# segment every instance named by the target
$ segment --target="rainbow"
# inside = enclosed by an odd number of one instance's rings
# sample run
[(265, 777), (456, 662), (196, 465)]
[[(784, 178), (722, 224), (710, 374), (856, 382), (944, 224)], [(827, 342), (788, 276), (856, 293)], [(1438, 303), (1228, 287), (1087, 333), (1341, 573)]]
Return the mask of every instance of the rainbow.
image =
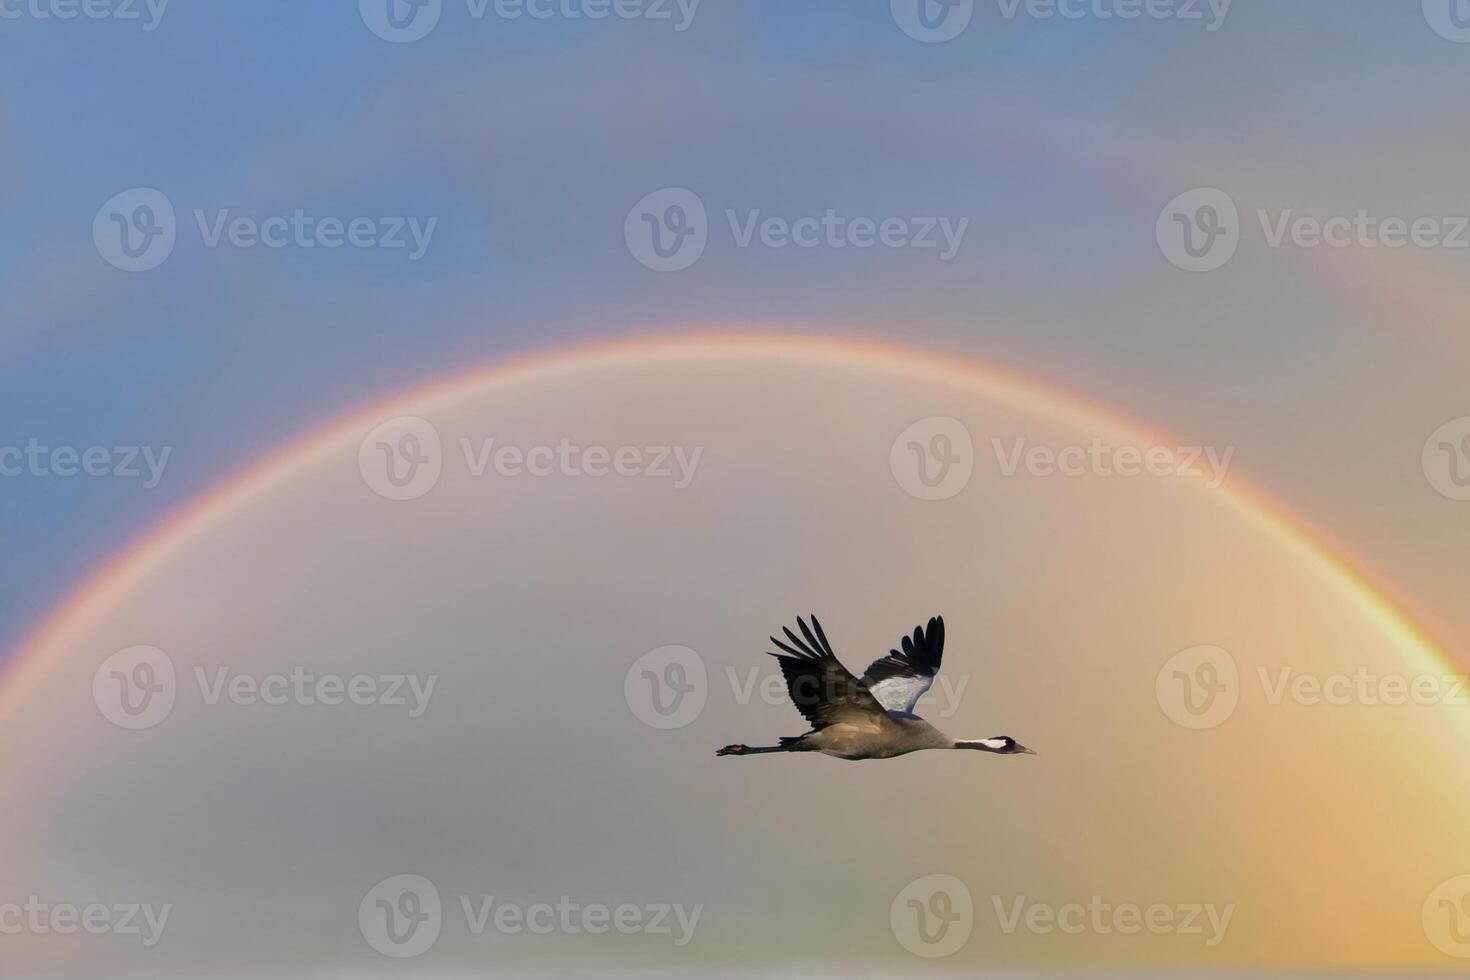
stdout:
[[(836, 357), (876, 367), (895, 366), (1006, 399), (1021, 408), (1082, 424), (1117, 440), (1161, 446), (1177, 444), (1109, 411), (1009, 369), (893, 344), (847, 338), (787, 334), (701, 332), (626, 338), (496, 362), (393, 397), (352, 415), (245, 469), (158, 526), (122, 552), (56, 609), (21, 643), (0, 676), (0, 713), (10, 708), (35, 687), (47, 666), (46, 652), (63, 644), (87, 619), (89, 612), (124, 598), (132, 584), (194, 540), (231, 518), (258, 496), (289, 479), (294, 472), (374, 427), (380, 420), (409, 413), (427, 400), (455, 400), (491, 385), (530, 383), (549, 374), (573, 373), (621, 363), (679, 359), (691, 355), (776, 355), (828, 364)], [(1216, 498), (1264, 529), (1387, 632), (1419, 652), (1425, 670), (1456, 673), (1454, 661), (1402, 612), (1383, 588), (1372, 583), (1308, 525), (1233, 476)]]

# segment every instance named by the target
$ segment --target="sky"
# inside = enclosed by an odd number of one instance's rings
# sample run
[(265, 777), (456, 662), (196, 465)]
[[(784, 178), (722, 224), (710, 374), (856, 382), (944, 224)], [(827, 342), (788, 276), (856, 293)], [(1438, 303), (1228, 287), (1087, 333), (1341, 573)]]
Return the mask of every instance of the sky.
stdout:
[[(33, 844), (0, 874), (0, 894), (147, 906), (160, 925), (137, 939), (24, 931), (8, 945), (13, 969), (59, 976), (107, 965), (112, 975), (576, 976), (641, 967), (700, 975), (821, 976), (852, 969), (886, 975), (1051, 974), (1150, 968), (1228, 975), (1296, 969), (1432, 972), (1446, 963), (1436, 889), (1456, 885), (1470, 852), (1458, 766), (1470, 728), (1447, 683), (1437, 704), (1395, 704), (1381, 677), (1443, 677), (1453, 668), (1371, 593), (1231, 485), (1183, 472), (1063, 478), (983, 449), (930, 485), (890, 463), (936, 417), (1005, 443), (1152, 445), (1042, 389), (952, 365), (854, 345), (746, 338), (632, 345), (507, 367), (403, 399), (335, 429), (207, 503), (93, 593), (4, 678), (1, 833)], [(881, 763), (814, 757), (713, 758), (731, 740), (764, 745), (803, 729), (760, 651), (800, 595), (848, 664), (874, 659), (928, 612), (946, 616), (945, 670), (923, 714), (956, 738), (1014, 737), (1037, 756), (933, 752)], [(574, 906), (672, 903), (684, 911), (685, 930), (598, 936), (573, 928), (481, 927), (486, 901), (523, 909), (565, 898)], [(541, 476), (479, 449), (488, 438), (531, 455), (565, 437), (577, 445), (628, 448), (637, 475), (598, 474), (591, 460)], [(394, 484), (368, 457), (411, 434), (438, 463)], [(429, 917), (421, 945), (389, 941), (377, 902)], [(1371, 695), (1299, 692), (1299, 680), (1361, 673)], [(1216, 685), (1203, 668), (1234, 678), (1221, 698), (1176, 684), (1178, 670)], [(1112, 917), (1123, 906), (1158, 910), (1148, 932)], [(657, 446), (681, 447), (690, 465), (659, 472)], [(142, 669), (168, 693), (120, 696)]]
[[(1457, 671), (1470, 664), (1465, 555), (1470, 552), (1467, 252), (1463, 91), (1470, 54), (1458, 0), (1312, 0), (1161, 4), (1132, 19), (1123, 0), (1060, 4), (865, 0), (628, 2), (601, 19), (594, 1), (325, 4), (91, 3), (74, 19), (65, 0), (0, 0), (0, 662), (14, 672), (67, 631), (118, 642), (99, 597), (127, 605), (124, 570), (250, 472), (389, 400), (508, 364), (708, 337), (872, 345), (1023, 379), (1076, 405), (1075, 444), (1119, 426), (1172, 449), (1228, 461), (1224, 480), (1310, 544), (1272, 551), (1271, 569), (1325, 560), (1382, 601), (1398, 645), (1431, 650)], [(812, 592), (886, 638), (933, 614), (918, 595), (881, 617), (826, 586), (787, 582), (785, 606), (747, 597), (752, 620), (720, 619), (754, 644), (809, 605)], [(801, 519), (835, 519), (795, 503), (813, 491), (849, 492), (818, 470), (803, 483), (735, 481), (773, 530), (798, 537)], [(1132, 513), (1117, 538), (1151, 533), (1209, 563), (1239, 537)], [(613, 418), (639, 400), (615, 379), (570, 398), (586, 419)], [(352, 551), (302, 551), (284, 560), (307, 594)], [(854, 594), (880, 596), (907, 570), (850, 559)], [(273, 477), (329, 523), (333, 512), (294, 463)], [(234, 583), (240, 602), (298, 621), (316, 615)], [(899, 536), (915, 517), (880, 509), (851, 520)], [(694, 579), (719, 595), (743, 586), (714, 562)], [(1039, 536), (1057, 514), (1024, 507), (1010, 520)], [(791, 419), (829, 418), (818, 400), (779, 401)], [(978, 456), (998, 462), (984, 419), (968, 417)], [(196, 599), (184, 619), (206, 625), (230, 610)], [(1063, 560), (1034, 586), (1059, 591), (1073, 583)], [(546, 555), (577, 560), (547, 517)], [(1199, 597), (1159, 605), (1162, 619), (1203, 608)], [(1094, 528), (1111, 526), (1104, 499), (1087, 498)], [(596, 594), (599, 578), (577, 576), (574, 602)], [(1020, 571), (1014, 551), (973, 558)], [(663, 405), (671, 429), (691, 407)], [(722, 430), (688, 437), (716, 449)], [(199, 558), (202, 581), (224, 572)], [(755, 406), (724, 403), (733, 419)]]

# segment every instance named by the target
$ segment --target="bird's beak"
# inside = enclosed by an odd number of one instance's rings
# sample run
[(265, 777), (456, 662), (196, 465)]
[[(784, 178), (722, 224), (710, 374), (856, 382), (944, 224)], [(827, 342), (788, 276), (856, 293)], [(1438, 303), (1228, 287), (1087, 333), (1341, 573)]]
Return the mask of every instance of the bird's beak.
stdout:
[(1024, 754), (1037, 755), (1038, 753), (1033, 749), (1025, 747), (1019, 747), (1019, 754)]

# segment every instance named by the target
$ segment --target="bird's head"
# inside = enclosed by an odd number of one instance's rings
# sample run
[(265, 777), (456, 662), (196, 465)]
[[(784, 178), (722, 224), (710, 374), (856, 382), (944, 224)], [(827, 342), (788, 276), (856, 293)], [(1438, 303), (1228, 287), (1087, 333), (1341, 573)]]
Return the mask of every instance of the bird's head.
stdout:
[(999, 754), (1038, 754), (1033, 750), (1022, 745), (1009, 736), (996, 736), (991, 738), (955, 743), (960, 747), (971, 748)]

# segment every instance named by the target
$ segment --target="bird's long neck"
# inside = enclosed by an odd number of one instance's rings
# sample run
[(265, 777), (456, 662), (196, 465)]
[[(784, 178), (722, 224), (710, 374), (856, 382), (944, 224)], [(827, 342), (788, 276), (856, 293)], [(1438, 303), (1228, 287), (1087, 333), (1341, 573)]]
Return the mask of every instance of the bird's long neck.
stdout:
[(1001, 752), (1005, 746), (1005, 742), (1000, 739), (981, 739), (977, 740), (954, 740), (952, 747), (956, 749), (972, 749), (991, 752)]

